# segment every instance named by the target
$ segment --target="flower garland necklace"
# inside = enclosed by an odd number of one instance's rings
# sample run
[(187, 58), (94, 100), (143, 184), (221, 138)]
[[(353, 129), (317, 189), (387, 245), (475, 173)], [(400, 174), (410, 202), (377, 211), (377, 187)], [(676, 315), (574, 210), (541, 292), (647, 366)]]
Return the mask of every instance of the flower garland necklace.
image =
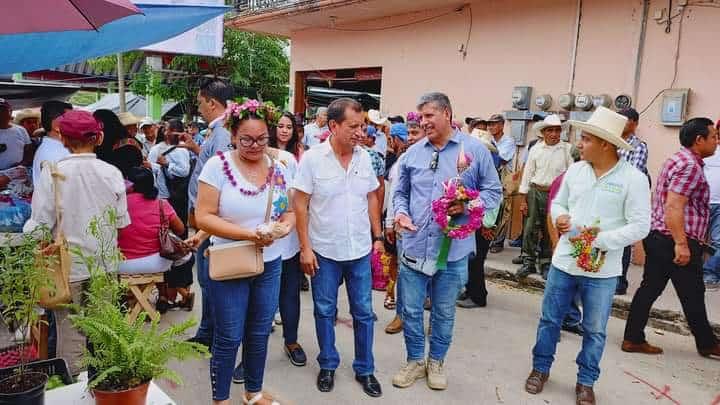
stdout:
[(259, 187), (255, 190), (248, 190), (238, 186), (237, 181), (233, 175), (231, 170), (230, 165), (228, 160), (223, 152), (218, 152), (217, 154), (223, 163), (223, 171), (226, 177), (233, 187), (237, 188), (243, 195), (250, 196), (255, 196), (260, 194), (265, 191), (272, 181), (274, 172), (274, 168), (272, 164), (268, 170), (268, 173), (264, 184)]

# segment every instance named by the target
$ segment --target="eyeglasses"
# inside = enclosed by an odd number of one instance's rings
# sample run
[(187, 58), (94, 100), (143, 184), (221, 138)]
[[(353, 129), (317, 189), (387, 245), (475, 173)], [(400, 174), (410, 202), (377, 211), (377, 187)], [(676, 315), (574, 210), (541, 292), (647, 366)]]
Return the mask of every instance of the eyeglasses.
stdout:
[(429, 165), (429, 169), (433, 171), (436, 171), (438, 167), (439, 159), (439, 153), (438, 151), (434, 151), (432, 155), (432, 157), (431, 161)]
[(269, 141), (269, 137), (268, 136), (264, 136), (264, 137), (257, 138), (245, 137), (240, 137), (238, 138), (238, 142), (241, 146), (246, 147), (250, 147), (254, 144), (257, 144), (259, 146), (265, 146), (267, 145)]

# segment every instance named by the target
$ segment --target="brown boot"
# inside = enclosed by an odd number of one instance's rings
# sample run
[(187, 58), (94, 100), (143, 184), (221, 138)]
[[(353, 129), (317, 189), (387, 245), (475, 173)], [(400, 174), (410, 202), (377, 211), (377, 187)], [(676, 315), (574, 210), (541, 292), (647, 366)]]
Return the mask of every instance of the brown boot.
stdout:
[(400, 317), (396, 315), (394, 319), (386, 326), (385, 331), (388, 334), (396, 334), (402, 331), (403, 327), (403, 322), (400, 318)]
[(720, 344), (716, 344), (715, 346), (709, 349), (701, 350), (699, 350), (699, 354), (704, 357), (711, 357), (720, 358)]
[(646, 342), (638, 344), (632, 342), (627, 340), (624, 340), (620, 349), (625, 352), (636, 353), (641, 353), (653, 355), (663, 354), (663, 349), (659, 347), (653, 346)]
[(538, 371), (533, 369), (526, 381), (525, 386), (525, 390), (529, 393), (534, 395), (542, 392), (544, 385), (547, 381), (549, 377), (549, 374), (542, 373)]
[(576, 384), (576, 405), (595, 405), (596, 403), (593, 388), (579, 384)]

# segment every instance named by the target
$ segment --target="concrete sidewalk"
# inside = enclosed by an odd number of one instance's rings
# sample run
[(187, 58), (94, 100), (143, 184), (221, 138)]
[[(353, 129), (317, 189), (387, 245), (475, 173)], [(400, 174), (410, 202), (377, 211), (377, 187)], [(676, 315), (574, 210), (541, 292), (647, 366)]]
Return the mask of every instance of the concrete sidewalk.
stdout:
[[(663, 293), (655, 303), (651, 312), (650, 325), (660, 329), (667, 330), (686, 335), (690, 335), (679, 299), (670, 281)], [(520, 255), (520, 248), (506, 248), (500, 253), (495, 254), (490, 253), (486, 261), (486, 277), (493, 279), (503, 279), (511, 285), (526, 288), (544, 288), (544, 281), (539, 274), (530, 275), (526, 280), (520, 283), (515, 275), (520, 266), (512, 264), (511, 260)], [(615, 297), (614, 308), (614, 315), (621, 318), (625, 319), (633, 297), (642, 280), (643, 270), (641, 266), (631, 265), (628, 273), (629, 287), (626, 295)], [(718, 335), (720, 335), (720, 290), (707, 291), (705, 295), (708, 317)]]

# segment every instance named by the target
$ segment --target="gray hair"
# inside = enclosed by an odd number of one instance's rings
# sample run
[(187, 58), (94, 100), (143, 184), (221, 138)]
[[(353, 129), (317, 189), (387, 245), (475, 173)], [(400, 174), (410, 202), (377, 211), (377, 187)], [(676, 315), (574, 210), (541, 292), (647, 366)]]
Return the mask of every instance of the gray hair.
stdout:
[(426, 104), (432, 103), (436, 105), (439, 109), (444, 110), (448, 110), (452, 115), (452, 109), (451, 104), (449, 98), (446, 94), (439, 92), (431, 92), (422, 95), (418, 101), (417, 106), (418, 110), (422, 109)]
[(326, 107), (318, 107), (315, 113), (315, 115), (316, 117), (322, 113), (326, 113), (328, 112), (328, 108)]

